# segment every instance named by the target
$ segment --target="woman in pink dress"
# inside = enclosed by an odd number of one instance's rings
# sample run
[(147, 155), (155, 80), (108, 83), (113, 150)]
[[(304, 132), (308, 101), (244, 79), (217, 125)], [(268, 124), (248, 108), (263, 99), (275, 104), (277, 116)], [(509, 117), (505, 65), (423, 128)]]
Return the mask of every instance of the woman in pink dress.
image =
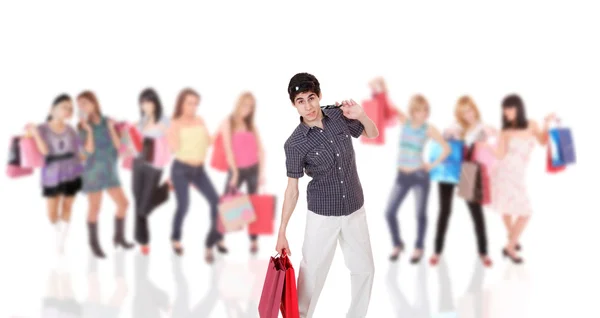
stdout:
[(522, 259), (516, 252), (520, 250), (519, 239), (532, 213), (532, 209), (525, 183), (526, 170), (531, 152), (535, 145), (536, 140), (541, 145), (546, 145), (548, 133), (548, 123), (555, 118), (553, 114), (546, 116), (542, 130), (535, 121), (527, 119), (523, 100), (517, 95), (510, 95), (505, 97), (502, 103), (503, 116), (502, 121), (502, 127), (496, 148), (490, 147), (496, 155), (500, 159), (492, 177), (492, 193), (493, 209), (503, 215), (503, 219), (508, 235), (508, 242), (503, 249), (503, 255), (510, 258), (514, 263), (521, 263)]

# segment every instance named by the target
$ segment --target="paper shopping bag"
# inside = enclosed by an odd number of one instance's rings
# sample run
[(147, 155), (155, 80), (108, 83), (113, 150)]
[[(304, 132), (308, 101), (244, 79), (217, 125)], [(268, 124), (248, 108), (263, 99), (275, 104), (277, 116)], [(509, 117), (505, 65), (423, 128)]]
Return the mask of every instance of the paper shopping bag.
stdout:
[[(450, 153), (442, 163), (430, 170), (430, 180), (435, 181), (453, 184), (458, 184), (460, 179), (461, 171), (461, 166), (463, 159), (463, 154), (464, 142), (457, 140), (447, 140), (450, 149)], [(429, 148), (429, 162), (432, 162), (436, 160), (441, 156), (443, 149), (437, 142), (432, 142)]]
[(215, 140), (211, 160), (211, 166), (215, 169), (219, 171), (226, 172), (229, 168), (226, 157), (224, 146), (223, 138), (221, 133), (219, 133)]
[(552, 152), (550, 148), (550, 145), (548, 145), (547, 154), (546, 167), (546, 171), (553, 174), (564, 171), (566, 169), (566, 165), (556, 166), (554, 166), (552, 156)]
[(282, 267), (281, 260), (279, 257), (271, 257), (266, 273), (260, 300), (258, 309), (259, 311), (260, 318), (277, 318), (280, 309), (282, 298), (286, 272), (284, 267)]
[(477, 194), (477, 180), (479, 177), (480, 170), (478, 164), (473, 162), (464, 162), (461, 166), (461, 171), (460, 180), (458, 184), (458, 196), (464, 199), (469, 202), (476, 202), (481, 201)]
[(285, 269), (285, 278), (281, 302), (280, 309), (283, 318), (299, 318), (299, 311), (297, 291), (296, 284), (295, 272), (291, 262), (288, 257), (284, 254), (281, 258), (282, 265)]
[(222, 198), (218, 208), (219, 210), (219, 218), (222, 224), (222, 228), (219, 229), (219, 231), (229, 232), (242, 230), (246, 225), (256, 220), (255, 212), (248, 195), (242, 194), (236, 191), (225, 194)]
[(163, 168), (167, 165), (170, 159), (170, 151), (168, 145), (168, 141), (166, 136), (154, 138), (154, 142), (153, 151), (154, 149), (153, 158), (153, 164), (154, 166)]
[(250, 195), (250, 199), (256, 215), (256, 220), (248, 225), (248, 233), (254, 235), (271, 235), (274, 231), (275, 209), (276, 197), (273, 195), (267, 195), (262, 194), (258, 195)]
[(560, 156), (562, 160), (565, 164), (572, 164), (576, 163), (575, 150), (570, 128), (557, 128), (558, 141)]
[(41, 154), (33, 137), (21, 137), (19, 140), (20, 164), (21, 168), (36, 168), (44, 166), (44, 156)]

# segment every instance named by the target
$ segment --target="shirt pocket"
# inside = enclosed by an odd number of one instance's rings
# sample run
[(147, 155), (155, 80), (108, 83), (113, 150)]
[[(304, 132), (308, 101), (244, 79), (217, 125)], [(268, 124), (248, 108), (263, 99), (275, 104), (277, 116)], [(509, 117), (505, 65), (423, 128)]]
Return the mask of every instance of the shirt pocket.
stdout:
[(352, 137), (349, 131), (350, 130), (343, 130), (335, 134), (335, 140), (332, 141), (338, 144), (337, 145), (337, 146), (341, 152), (342, 152), (347, 156), (345, 157), (349, 156), (354, 157), (354, 150), (352, 146)]
[(322, 144), (314, 148), (309, 151), (306, 156), (307, 168), (307, 172), (317, 172), (324, 171), (329, 169), (333, 166), (334, 160), (334, 154), (332, 150), (324, 144)]

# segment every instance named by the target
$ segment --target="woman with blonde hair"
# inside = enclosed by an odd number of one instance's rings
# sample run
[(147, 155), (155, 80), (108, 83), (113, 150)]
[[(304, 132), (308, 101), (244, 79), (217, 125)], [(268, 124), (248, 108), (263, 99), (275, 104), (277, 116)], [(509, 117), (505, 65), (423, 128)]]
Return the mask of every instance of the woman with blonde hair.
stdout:
[(197, 114), (197, 110), (200, 103), (200, 96), (194, 89), (186, 88), (181, 91), (178, 96), (173, 117), (167, 133), (169, 146), (175, 157), (171, 169), (171, 180), (176, 196), (177, 206), (174, 218), (171, 239), (174, 252), (179, 256), (183, 255), (183, 247), (181, 243), (183, 223), (189, 208), (189, 194), (190, 184), (204, 195), (210, 206), (210, 224), (205, 243), (205, 261), (211, 265), (214, 260), (212, 249), (216, 246), (218, 251), (222, 253), (227, 252), (222, 241), (223, 235), (217, 231), (217, 218), (219, 197), (205, 169), (204, 164), (207, 151), (212, 143), (212, 139), (202, 117)]
[[(224, 148), (229, 170), (224, 192), (230, 191), (233, 189), (239, 189), (245, 182), (248, 195), (257, 193), (258, 187), (264, 184), (265, 180), (264, 171), (264, 149), (254, 122), (254, 117), (256, 106), (256, 100), (251, 92), (243, 92), (239, 97), (234, 110), (221, 126), (220, 131), (223, 137)], [(258, 250), (257, 235), (250, 235), (251, 245), (250, 250), (254, 255)]]
[[(397, 164), (398, 172), (386, 211), (386, 217), (394, 245), (394, 249), (390, 257), (390, 261), (396, 261), (404, 248), (404, 244), (400, 237), (397, 215), (398, 210), (409, 190), (414, 189), (416, 198), (417, 220), (417, 239), (415, 243), (415, 250), (411, 258), (411, 263), (415, 264), (419, 262), (422, 257), (427, 223), (427, 205), (430, 183), (429, 171), (440, 163), (448, 156), (450, 149), (447, 143), (437, 129), (427, 122), (430, 112), (429, 104), (423, 95), (415, 95), (410, 99), (408, 115), (397, 109), (400, 122), (403, 126), (399, 147), (399, 154)], [(430, 164), (423, 161), (423, 152), (426, 143), (430, 138), (442, 145), (443, 153), (438, 159)]]
[[(495, 134), (494, 129), (482, 123), (479, 110), (471, 97), (467, 96), (461, 96), (458, 100), (455, 107), (455, 116), (457, 124), (448, 129), (444, 133), (444, 137), (463, 141), (467, 150), (463, 160), (470, 160), (468, 154), (472, 153), (477, 144), (485, 142), (489, 136)], [(452, 199), (455, 185), (450, 183), (439, 182), (439, 197), (440, 211), (438, 217), (435, 241), (435, 254), (431, 257), (430, 262), (433, 266), (437, 264), (443, 249), (447, 227), (452, 208)], [(484, 265), (488, 267), (492, 265), (491, 259), (487, 256), (487, 237), (486, 233), (485, 220), (482, 207), (479, 202), (466, 202), (472, 218), (476, 235), (479, 254)]]

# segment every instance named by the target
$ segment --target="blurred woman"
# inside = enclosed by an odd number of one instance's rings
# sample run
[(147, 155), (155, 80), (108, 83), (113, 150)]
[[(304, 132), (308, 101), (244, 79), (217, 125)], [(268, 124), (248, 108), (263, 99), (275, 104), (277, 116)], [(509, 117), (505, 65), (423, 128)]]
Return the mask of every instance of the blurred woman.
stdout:
[(101, 209), (102, 195), (105, 190), (118, 208), (115, 214), (115, 228), (113, 243), (115, 247), (120, 246), (126, 249), (132, 248), (133, 244), (126, 242), (124, 237), (126, 212), (129, 203), (121, 187), (117, 165), (117, 150), (120, 144), (120, 140), (116, 130), (114, 121), (102, 115), (99, 103), (94, 93), (90, 91), (84, 91), (77, 98), (81, 118), (79, 126), (80, 137), (84, 143), (84, 150), (87, 156), (83, 177), (83, 191), (87, 194), (89, 203), (88, 222), (89, 244), (94, 255), (99, 258), (104, 258), (105, 256), (98, 239), (98, 215)]
[(81, 191), (83, 167), (81, 160), (81, 143), (75, 129), (67, 123), (73, 116), (73, 103), (70, 96), (63, 94), (55, 98), (46, 122), (38, 126), (28, 124), (28, 130), (35, 140), (38, 149), (45, 157), (45, 163), (41, 171), (42, 196), (46, 197), (49, 221), (55, 226), (57, 235), (57, 252), (62, 253), (71, 215), (71, 211), (76, 193)]
[(536, 141), (541, 145), (546, 145), (547, 141), (549, 122), (555, 118), (554, 114), (546, 115), (544, 125), (541, 129), (535, 121), (527, 119), (524, 103), (519, 95), (507, 95), (502, 102), (502, 128), (496, 147), (487, 146), (496, 154), (499, 161), (492, 177), (493, 186), (492, 193), (494, 209), (503, 215), (503, 219), (509, 238), (502, 252), (505, 257), (509, 257), (514, 263), (520, 263), (524, 260), (516, 253), (519, 239), (532, 214), (532, 209), (525, 182), (526, 171), (530, 155)]
[[(256, 107), (256, 101), (251, 92), (244, 92), (239, 97), (236, 106), (234, 110), (225, 122), (221, 125), (221, 129), (227, 161), (229, 166), (229, 171), (225, 187), (224, 192), (228, 192), (232, 189), (239, 189), (245, 182), (248, 194), (253, 194), (257, 193), (259, 185), (263, 185), (265, 180), (264, 173), (264, 155), (263, 146), (259, 137), (258, 131), (254, 123), (254, 115)], [(250, 235), (251, 245), (250, 250), (254, 255), (258, 250), (257, 235)]]
[(176, 194), (177, 208), (174, 218), (172, 234), (171, 238), (174, 251), (177, 255), (183, 255), (181, 241), (183, 222), (189, 207), (189, 189), (191, 184), (202, 193), (209, 203), (211, 223), (205, 242), (205, 260), (209, 263), (215, 261), (211, 250), (218, 243), (218, 250), (222, 253), (226, 253), (227, 249), (223, 246), (221, 241), (223, 237), (217, 230), (217, 218), (219, 197), (204, 167), (204, 163), (207, 151), (212, 142), (203, 119), (196, 114), (200, 101), (200, 94), (189, 88), (181, 91), (178, 97), (172, 121), (168, 131), (169, 148), (176, 154), (171, 170), (171, 180)]
[(149, 87), (141, 92), (139, 99), (139, 103), (141, 118), (137, 123), (137, 127), (144, 137), (143, 149), (137, 158), (133, 160), (132, 180), (135, 210), (135, 239), (137, 243), (141, 245), (141, 250), (144, 255), (149, 254), (149, 241), (148, 218), (152, 211), (168, 199), (169, 185), (166, 183), (160, 184), (163, 171), (162, 167), (154, 166), (148, 159), (148, 153), (155, 149), (151, 146), (160, 138), (165, 138), (168, 130), (168, 120), (163, 114), (162, 104), (156, 91)]
[[(475, 148), (480, 146), (486, 141), (488, 137), (495, 134), (495, 130), (492, 128), (483, 124), (481, 120), (479, 111), (473, 100), (468, 96), (463, 96), (459, 98), (455, 107), (455, 117), (458, 124), (444, 132), (444, 137), (463, 141), (467, 149), (464, 160), (468, 161)], [(447, 227), (452, 208), (452, 201), (455, 184), (439, 182), (439, 196), (440, 212), (438, 217), (435, 241), (435, 254), (431, 257), (430, 262), (433, 266), (437, 264), (443, 249)], [(485, 220), (482, 207), (479, 202), (467, 202), (466, 203), (472, 218), (477, 240), (478, 252), (483, 263), (487, 268), (493, 264), (488, 256)]]
[[(397, 162), (398, 171), (394, 186), (391, 193), (386, 211), (386, 217), (391, 234), (394, 248), (389, 260), (396, 261), (404, 248), (404, 244), (401, 240), (397, 217), (398, 210), (409, 190), (414, 189), (416, 198), (417, 230), (417, 238), (415, 244), (415, 249), (411, 258), (411, 263), (415, 264), (419, 262), (422, 256), (424, 247), (424, 240), (427, 224), (427, 204), (430, 185), (429, 171), (443, 161), (448, 155), (450, 151), (449, 146), (437, 129), (427, 122), (430, 112), (430, 105), (422, 95), (415, 95), (410, 99), (408, 116), (401, 111), (397, 110), (400, 121), (403, 127), (399, 147), (399, 154)], [(423, 151), (426, 143), (430, 138), (442, 145), (443, 153), (438, 159), (430, 164), (423, 161)]]

